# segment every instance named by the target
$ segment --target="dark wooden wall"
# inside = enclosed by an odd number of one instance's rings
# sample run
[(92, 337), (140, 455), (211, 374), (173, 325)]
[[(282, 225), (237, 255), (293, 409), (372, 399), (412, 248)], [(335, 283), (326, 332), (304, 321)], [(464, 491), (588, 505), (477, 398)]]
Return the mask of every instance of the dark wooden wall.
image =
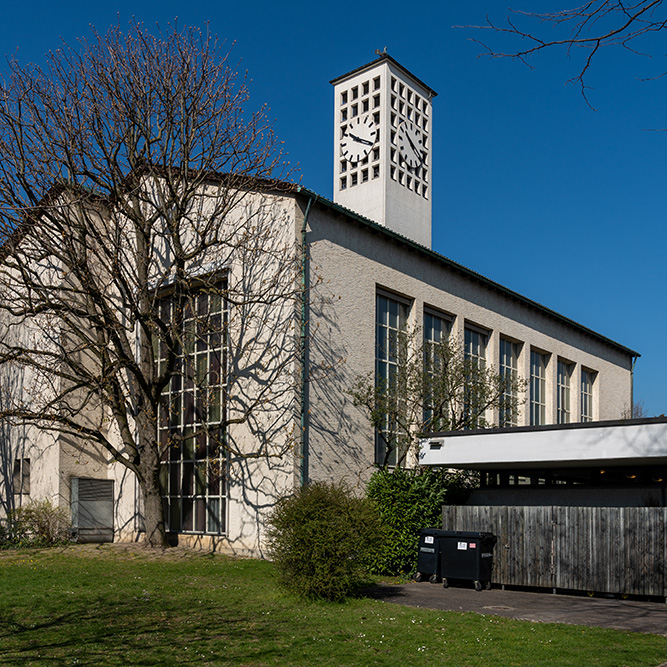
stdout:
[(494, 552), (493, 582), (499, 584), (620, 594), (632, 594), (667, 597), (667, 508), (620, 508), (533, 506), (444, 506), (443, 511), (443, 530), (452, 530), (493, 532), (498, 538)]

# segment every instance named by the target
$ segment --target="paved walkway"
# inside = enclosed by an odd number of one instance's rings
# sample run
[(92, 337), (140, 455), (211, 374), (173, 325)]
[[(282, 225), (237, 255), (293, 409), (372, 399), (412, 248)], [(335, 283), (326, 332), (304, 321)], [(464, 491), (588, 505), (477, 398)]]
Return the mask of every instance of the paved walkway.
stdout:
[(374, 597), (390, 602), (411, 606), (462, 612), (473, 612), (538, 622), (561, 623), (601, 627), (663, 635), (667, 635), (667, 603), (568, 595), (495, 589), (477, 592), (470, 586), (451, 586), (445, 590), (440, 584), (410, 582), (404, 585), (383, 585), (375, 588), (369, 593)]

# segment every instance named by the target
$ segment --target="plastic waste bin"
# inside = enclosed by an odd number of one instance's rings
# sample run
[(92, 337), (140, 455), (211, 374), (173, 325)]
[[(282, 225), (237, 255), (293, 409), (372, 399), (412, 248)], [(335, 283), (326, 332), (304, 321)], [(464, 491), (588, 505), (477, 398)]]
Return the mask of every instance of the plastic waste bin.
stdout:
[(413, 579), (418, 582), (427, 579), (432, 583), (437, 583), (441, 580), (440, 568), (441, 564), (440, 543), (440, 537), (448, 532), (437, 529), (428, 528), (419, 530), (419, 542), (417, 564), (417, 569)]
[(439, 573), (442, 578), (444, 587), (448, 586), (448, 579), (454, 579), (471, 580), (474, 584), (475, 590), (480, 591), (483, 587), (490, 588), (493, 559), (493, 551), (497, 538), (492, 533), (484, 532), (442, 531), (439, 537), (440, 563)]

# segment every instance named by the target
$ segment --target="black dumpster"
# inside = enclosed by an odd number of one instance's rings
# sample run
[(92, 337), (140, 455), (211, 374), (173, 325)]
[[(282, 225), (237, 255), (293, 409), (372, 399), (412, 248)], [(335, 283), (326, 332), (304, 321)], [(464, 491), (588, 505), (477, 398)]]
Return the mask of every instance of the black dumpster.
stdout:
[(475, 589), (479, 592), (483, 587), (490, 588), (493, 557), (493, 551), (497, 538), (492, 533), (482, 532), (440, 531), (439, 541), (440, 545), (440, 568), (439, 573), (442, 578), (444, 587), (448, 586), (448, 579), (460, 579), (473, 581)]
[(422, 581), (428, 578), (431, 583), (435, 583), (439, 582), (441, 577), (440, 570), (441, 563), (440, 542), (440, 537), (449, 533), (442, 530), (428, 528), (419, 530), (419, 541), (417, 567), (414, 577), (415, 581)]

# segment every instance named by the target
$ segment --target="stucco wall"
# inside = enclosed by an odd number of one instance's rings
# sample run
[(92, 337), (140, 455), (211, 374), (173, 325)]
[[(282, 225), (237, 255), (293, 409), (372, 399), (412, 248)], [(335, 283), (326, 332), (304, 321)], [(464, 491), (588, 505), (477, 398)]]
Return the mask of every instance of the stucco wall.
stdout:
[[(310, 388), (310, 475), (315, 480), (342, 476), (363, 483), (372, 468), (374, 453), (372, 430), (346, 394), (355, 376), (374, 373), (376, 292), (380, 289), (410, 301), (410, 325), (420, 331), (425, 306), (453, 317), (452, 334), (462, 340), (466, 323), (484, 328), (490, 335), (486, 360), (497, 368), (500, 336), (520, 342), (519, 375), (529, 379), (531, 347), (548, 354), (546, 423), (556, 422), (556, 363), (559, 358), (575, 364), (571, 384), (572, 422), (580, 419), (579, 387), (581, 368), (596, 372), (594, 395), (594, 416), (595, 420), (618, 418), (631, 399), (631, 356), (534, 307), (530, 307), (497, 290), (374, 230), (356, 223), (323, 207), (316, 207), (309, 215), (309, 238), (312, 259), (311, 276), (320, 275), (324, 281), (311, 303), (311, 365), (316, 369), (340, 360), (322, 381), (314, 382)], [(519, 425), (529, 423), (528, 403), (521, 410)]]

